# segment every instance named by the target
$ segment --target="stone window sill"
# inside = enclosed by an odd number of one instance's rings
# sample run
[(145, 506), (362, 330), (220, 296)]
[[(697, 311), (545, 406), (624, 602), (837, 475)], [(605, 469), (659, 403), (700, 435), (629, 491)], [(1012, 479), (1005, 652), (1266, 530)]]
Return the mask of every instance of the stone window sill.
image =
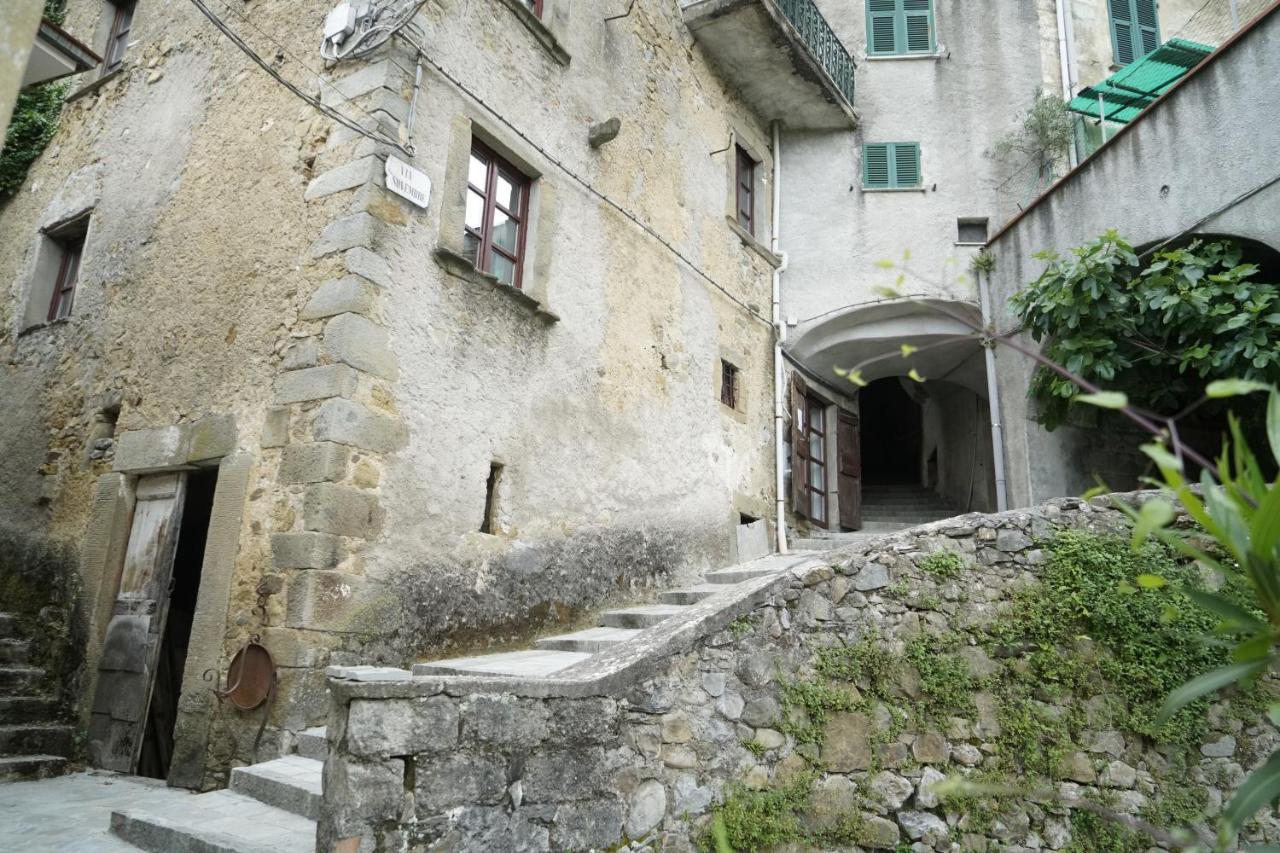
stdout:
[(529, 9), (522, 0), (501, 0), (513, 12), (525, 27), (552, 57), (558, 63), (565, 66), (570, 64), (571, 56), (561, 45), (555, 35), (540, 18)]
[(463, 280), (492, 289), (504, 294), (516, 304), (544, 322), (553, 323), (560, 321), (559, 316), (552, 312), (542, 303), (522, 290), (500, 282), (495, 276), (476, 270), (472, 261), (451, 249), (438, 245), (434, 254), (437, 261), (447, 273)]
[(957, 241), (953, 244), (958, 247), (984, 247), (987, 242), (975, 242)]
[(759, 255), (775, 269), (781, 266), (782, 259), (771, 251), (752, 234), (744, 228), (731, 216), (726, 216), (726, 221), (731, 229), (740, 239), (745, 246)]
[(863, 187), (861, 192), (868, 193), (924, 193), (928, 191), (924, 185), (919, 187), (891, 188), (873, 188)]
[(50, 321), (44, 321), (25, 327), (18, 332), (18, 337), (23, 337), (43, 330), (55, 328), (70, 324), (73, 318), (71, 315)]
[(122, 63), (121, 65), (109, 73), (92, 80), (84, 85), (66, 98), (65, 102), (70, 103), (89, 95), (97, 91), (109, 82), (119, 77), (128, 69), (128, 63)]
[(946, 52), (941, 45), (934, 52), (926, 53), (879, 55), (867, 55), (866, 60), (870, 62), (901, 61), (937, 61), (946, 57)]

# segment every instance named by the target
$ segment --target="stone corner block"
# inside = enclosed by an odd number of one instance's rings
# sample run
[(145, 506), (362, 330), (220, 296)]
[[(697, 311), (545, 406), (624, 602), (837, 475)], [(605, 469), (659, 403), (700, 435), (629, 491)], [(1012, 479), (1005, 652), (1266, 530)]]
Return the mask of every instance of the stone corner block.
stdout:
[(300, 572), (289, 580), (286, 604), (286, 623), (288, 627), (326, 631), (356, 633), (371, 629), (376, 609), (369, 606), (367, 582), (361, 577), (334, 571)]
[(291, 444), (283, 449), (278, 479), (287, 484), (302, 484), (341, 481), (346, 475), (351, 452), (349, 446), (329, 442)]
[(288, 406), (272, 407), (267, 413), (264, 420), (261, 436), (261, 448), (276, 448), (284, 446), (289, 440), (290, 412)]
[(357, 188), (375, 180), (381, 169), (381, 162), (375, 156), (365, 156), (324, 172), (314, 178), (309, 184), (304, 194), (304, 201), (313, 201), (346, 190)]
[(163, 427), (125, 431), (116, 436), (113, 471), (140, 472), (176, 467), (187, 464), (190, 439), (189, 425), (173, 425)]
[(188, 441), (187, 462), (201, 462), (224, 457), (235, 451), (237, 440), (237, 428), (234, 416), (229, 414), (206, 416), (188, 426)]
[(356, 402), (342, 398), (334, 398), (323, 402), (313, 425), (313, 434), (316, 440), (337, 442), (376, 452), (390, 452), (403, 446), (407, 440), (407, 428), (403, 421), (388, 414), (382, 413)]
[(322, 351), (332, 359), (343, 362), (356, 368), (393, 381), (398, 375), (398, 363), (389, 345), (389, 329), (353, 312), (336, 316), (327, 323), (324, 331)]
[(337, 106), (345, 100), (358, 98), (381, 89), (386, 89), (396, 94), (407, 80), (404, 71), (387, 57), (378, 61), (372, 62), (326, 85), (321, 94), (322, 102), (328, 106)]
[(286, 372), (277, 377), (274, 402), (278, 405), (354, 395), (358, 385), (358, 373), (346, 364), (332, 364)]
[(356, 487), (325, 483), (307, 485), (303, 501), (304, 526), (307, 530), (353, 537), (371, 538), (381, 529), (382, 514), (377, 497)]
[(322, 230), (320, 238), (311, 246), (312, 257), (317, 258), (356, 247), (368, 247), (374, 243), (378, 220), (369, 213), (359, 212), (331, 222)]
[(372, 310), (375, 300), (375, 286), (354, 275), (350, 275), (339, 279), (332, 279), (321, 284), (300, 313), (300, 319), (307, 320), (321, 319), (345, 313), (368, 315)]
[(392, 277), (389, 263), (379, 255), (365, 247), (355, 247), (345, 252), (344, 259), (347, 271), (353, 275), (359, 276), (380, 287), (387, 288), (392, 287)]
[(317, 532), (299, 532), (295, 533), (276, 533), (271, 536), (271, 545), (275, 569), (330, 569), (336, 567), (344, 557), (344, 551), (340, 538), (335, 535)]

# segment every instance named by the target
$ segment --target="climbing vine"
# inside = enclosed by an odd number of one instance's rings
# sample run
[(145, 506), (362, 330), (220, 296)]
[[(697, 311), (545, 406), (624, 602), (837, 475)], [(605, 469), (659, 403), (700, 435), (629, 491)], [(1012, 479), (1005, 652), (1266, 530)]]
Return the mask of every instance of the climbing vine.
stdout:
[[(64, 82), (50, 82), (19, 93), (0, 155), (0, 203), (14, 196), (25, 179), (30, 166), (41, 154), (56, 131), (67, 87)], [(46, 0), (44, 16), (55, 23), (62, 23), (64, 14), (60, 0)]]

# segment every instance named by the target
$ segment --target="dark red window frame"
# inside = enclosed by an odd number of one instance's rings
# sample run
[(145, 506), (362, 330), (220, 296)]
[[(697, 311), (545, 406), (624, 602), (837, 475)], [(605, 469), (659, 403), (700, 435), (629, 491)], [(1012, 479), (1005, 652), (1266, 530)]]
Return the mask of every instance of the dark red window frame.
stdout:
[(105, 75), (112, 72), (122, 64), (127, 48), (127, 40), (131, 27), (135, 4), (132, 0), (123, 0), (114, 4), (114, 15), (110, 31), (103, 54), (102, 74)]
[[(479, 196), (483, 201), (481, 222), (478, 228), (464, 222), (465, 233), (476, 242), (468, 250), (474, 249), (474, 262), (477, 270), (494, 275), (492, 257), (495, 253), (511, 263), (514, 270), (510, 284), (518, 289), (522, 288), (523, 265), (525, 253), (531, 180), (519, 170), (478, 140), (473, 140), (470, 156), (483, 162), (485, 166), (484, 187), (478, 186), (471, 180), (469, 160), (467, 193)], [(513, 250), (494, 241), (494, 226), (499, 213), (515, 222), (517, 231)], [(498, 178), (504, 179), (520, 193), (516, 211), (510, 209), (497, 201)]]
[(542, 16), (544, 0), (523, 0), (524, 4), (539, 18)]
[(722, 403), (732, 409), (737, 409), (738, 398), (739, 368), (722, 358), (721, 385), (721, 393), (720, 398)]
[[(825, 401), (815, 397), (805, 397), (805, 408), (804, 439), (806, 443), (805, 454), (806, 469), (804, 473), (806, 493), (809, 504), (806, 508), (806, 513), (814, 524), (824, 528), (829, 527), (827, 492), (829, 487), (826, 454), (827, 447), (826, 408)], [(813, 473), (816, 469), (821, 475), (821, 484), (815, 484)], [(814, 512), (815, 508), (821, 513), (821, 518)]]
[(739, 225), (754, 237), (755, 203), (755, 174), (757, 163), (744, 148), (737, 144), (735, 177), (736, 185), (736, 217)]
[(87, 221), (81, 220), (55, 232), (46, 234), (57, 246), (61, 256), (57, 276), (54, 283), (46, 320), (50, 322), (68, 317), (73, 309), (75, 293), (86, 234)]

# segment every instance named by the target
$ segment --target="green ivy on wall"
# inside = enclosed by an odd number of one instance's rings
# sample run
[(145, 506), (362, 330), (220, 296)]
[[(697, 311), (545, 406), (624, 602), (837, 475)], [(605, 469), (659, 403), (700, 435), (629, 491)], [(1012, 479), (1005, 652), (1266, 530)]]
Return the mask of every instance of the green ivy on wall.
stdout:
[[(56, 131), (67, 87), (64, 82), (51, 82), (25, 90), (19, 94), (0, 154), (0, 202), (6, 201), (17, 193), (25, 179), (30, 166), (41, 154)], [(46, 0), (43, 16), (54, 23), (63, 23), (65, 12), (61, 0)]]

